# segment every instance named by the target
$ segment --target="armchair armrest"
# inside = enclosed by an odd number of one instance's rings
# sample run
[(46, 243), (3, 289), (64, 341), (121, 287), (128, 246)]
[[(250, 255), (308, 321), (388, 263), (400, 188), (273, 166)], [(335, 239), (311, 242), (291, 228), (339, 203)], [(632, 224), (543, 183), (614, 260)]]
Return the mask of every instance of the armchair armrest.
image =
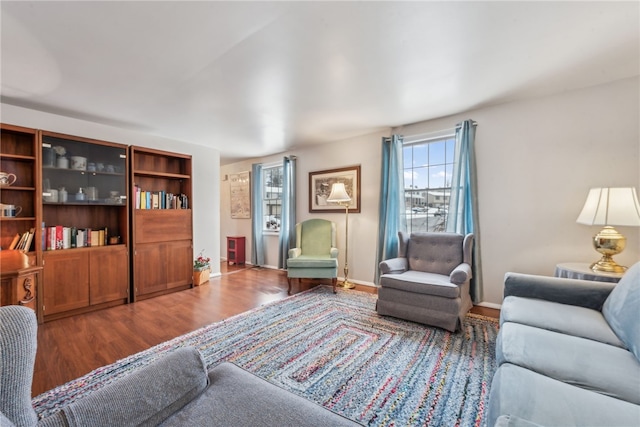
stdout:
[(467, 263), (462, 263), (453, 270), (450, 274), (450, 281), (456, 285), (460, 285), (471, 279), (472, 275), (472, 271), (471, 266)]
[(69, 426), (83, 426), (104, 427), (129, 425), (144, 426), (157, 425), (199, 395), (208, 386), (208, 378), (205, 364), (198, 350), (192, 347), (179, 349), (144, 367), (103, 387), (84, 397), (79, 399), (62, 409)]
[(293, 248), (288, 250), (288, 257), (291, 258), (296, 258), (300, 256), (301, 254), (301, 248)]
[(540, 299), (565, 304), (585, 307), (601, 311), (604, 302), (616, 284), (612, 283), (553, 277), (513, 273), (509, 272), (505, 274), (504, 297), (511, 296)]
[(338, 249), (334, 247), (333, 246), (330, 250), (330, 254), (331, 258), (337, 258), (339, 253)]
[(380, 262), (379, 267), (382, 274), (399, 274), (404, 272), (408, 270), (408, 262), (407, 258), (403, 257), (395, 258), (390, 259)]

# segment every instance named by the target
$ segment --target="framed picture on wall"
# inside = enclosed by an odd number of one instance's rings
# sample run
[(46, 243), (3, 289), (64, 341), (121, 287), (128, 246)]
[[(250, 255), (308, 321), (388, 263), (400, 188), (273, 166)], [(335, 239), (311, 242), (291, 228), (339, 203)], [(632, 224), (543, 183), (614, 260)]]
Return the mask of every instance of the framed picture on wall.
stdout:
[(309, 212), (344, 212), (345, 208), (339, 204), (327, 202), (327, 199), (331, 192), (332, 185), (335, 183), (344, 183), (347, 194), (352, 198), (349, 207), (349, 213), (360, 213), (360, 177), (361, 165), (342, 168), (312, 172), (309, 173)]
[(251, 208), (250, 171), (233, 174), (229, 174), (231, 205), (231, 218), (236, 219), (251, 219)]

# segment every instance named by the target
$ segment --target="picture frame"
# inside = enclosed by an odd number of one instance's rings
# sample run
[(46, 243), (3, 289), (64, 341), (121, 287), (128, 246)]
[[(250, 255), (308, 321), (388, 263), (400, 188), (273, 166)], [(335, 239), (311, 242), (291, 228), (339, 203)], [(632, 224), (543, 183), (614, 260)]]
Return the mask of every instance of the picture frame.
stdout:
[(326, 201), (331, 191), (332, 185), (340, 182), (344, 183), (347, 194), (352, 198), (349, 207), (349, 213), (361, 213), (360, 192), (360, 181), (361, 165), (356, 165), (335, 169), (309, 172), (309, 212), (334, 212), (338, 213), (346, 211), (344, 206)]
[(229, 175), (230, 194), (231, 202), (230, 206), (232, 219), (251, 219), (251, 200), (250, 177), (250, 172), (247, 171)]

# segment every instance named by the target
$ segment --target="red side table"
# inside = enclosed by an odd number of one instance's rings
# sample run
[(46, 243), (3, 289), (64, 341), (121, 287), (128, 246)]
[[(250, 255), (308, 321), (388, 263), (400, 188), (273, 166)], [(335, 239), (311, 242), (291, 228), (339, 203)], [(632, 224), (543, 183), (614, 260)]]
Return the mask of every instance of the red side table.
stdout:
[(240, 264), (245, 264), (245, 236), (227, 236), (227, 264), (231, 263)]

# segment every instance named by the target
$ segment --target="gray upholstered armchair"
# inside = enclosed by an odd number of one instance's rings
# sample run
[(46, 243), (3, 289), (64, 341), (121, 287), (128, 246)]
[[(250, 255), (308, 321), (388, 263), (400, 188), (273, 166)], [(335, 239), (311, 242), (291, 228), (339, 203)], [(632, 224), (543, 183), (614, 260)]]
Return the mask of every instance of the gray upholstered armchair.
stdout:
[(296, 247), (289, 250), (287, 264), (288, 293), (291, 293), (291, 278), (312, 278), (316, 279), (325, 278), (332, 278), (333, 292), (336, 293), (338, 262), (338, 250), (336, 246), (336, 223), (323, 219), (310, 219), (296, 224)]
[(399, 232), (399, 257), (380, 262), (381, 278), (378, 294), (377, 311), (380, 315), (387, 315), (442, 328), (453, 332), (461, 328), (465, 316), (472, 306), (469, 289), (472, 272), (471, 268), (472, 258), (473, 234), (464, 235), (453, 233), (438, 233), (418, 232), (409, 234)]

